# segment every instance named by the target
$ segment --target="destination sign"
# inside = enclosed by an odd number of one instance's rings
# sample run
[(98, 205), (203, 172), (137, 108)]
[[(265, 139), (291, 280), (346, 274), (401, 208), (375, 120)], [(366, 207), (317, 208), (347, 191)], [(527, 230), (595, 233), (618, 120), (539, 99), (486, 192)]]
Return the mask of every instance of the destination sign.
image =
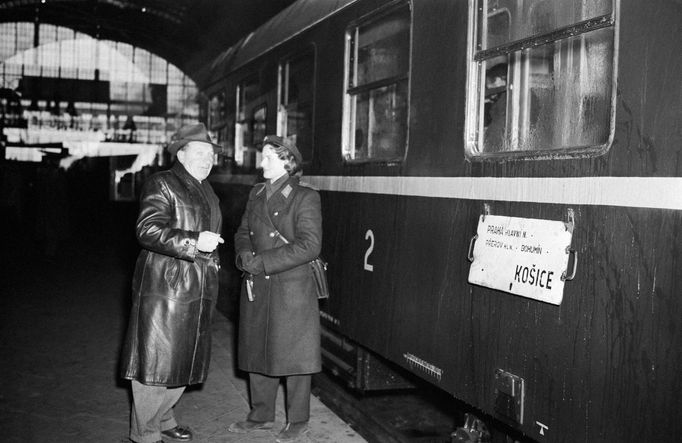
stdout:
[(566, 270), (569, 258), (569, 249), (572, 238), (572, 225), (558, 221), (487, 215), (482, 215), (479, 220), (476, 240), (473, 251), (473, 259), (470, 269), (468, 281), (473, 284), (479, 285), (557, 305), (561, 304), (563, 296), (564, 282), (562, 275)]

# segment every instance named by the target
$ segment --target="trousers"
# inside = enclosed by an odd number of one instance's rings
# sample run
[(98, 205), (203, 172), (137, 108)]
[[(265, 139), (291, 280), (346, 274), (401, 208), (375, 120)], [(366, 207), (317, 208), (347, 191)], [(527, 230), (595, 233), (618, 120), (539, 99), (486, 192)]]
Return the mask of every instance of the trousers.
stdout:
[[(248, 420), (260, 422), (275, 421), (275, 408), (277, 392), (279, 385), (280, 377), (272, 377), (256, 373), (249, 373), (249, 386), (252, 408), (248, 416)], [(295, 423), (308, 421), (310, 416), (310, 398), (312, 377), (310, 374), (285, 376), (286, 384), (285, 402), (286, 408), (287, 422)]]
[(138, 443), (154, 443), (162, 440), (161, 432), (177, 426), (173, 411), (173, 407), (177, 402), (184, 391), (186, 386), (171, 388), (145, 385), (132, 379), (132, 388), (133, 400), (131, 414), (130, 439)]

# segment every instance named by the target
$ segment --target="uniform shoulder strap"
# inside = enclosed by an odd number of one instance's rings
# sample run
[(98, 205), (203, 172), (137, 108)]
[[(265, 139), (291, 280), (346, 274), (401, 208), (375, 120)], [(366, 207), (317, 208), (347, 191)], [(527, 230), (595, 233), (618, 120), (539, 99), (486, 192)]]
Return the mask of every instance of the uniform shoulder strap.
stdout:
[(301, 181), (300, 183), (299, 181), (299, 185), (307, 188), (312, 189), (316, 191), (319, 191), (319, 188), (316, 187), (309, 183)]

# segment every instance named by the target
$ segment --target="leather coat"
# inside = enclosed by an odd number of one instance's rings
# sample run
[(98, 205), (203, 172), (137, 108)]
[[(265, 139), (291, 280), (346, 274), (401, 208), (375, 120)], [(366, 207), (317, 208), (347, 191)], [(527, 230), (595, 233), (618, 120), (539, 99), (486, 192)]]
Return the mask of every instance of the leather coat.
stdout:
[[(266, 271), (254, 276), (253, 292), (254, 300), (249, 302), (244, 284), (241, 293), (238, 348), (238, 365), (241, 370), (274, 376), (315, 373), (321, 371), (319, 307), (310, 262), (319, 256), (322, 239), (322, 222), (320, 196), (318, 192), (300, 183), (298, 177), (291, 177), (267, 200), (265, 184), (258, 184), (252, 189), (241, 224), (235, 235), (237, 266), (241, 268), (240, 254), (244, 253), (261, 255)], [(286, 243), (274, 233), (278, 231), (291, 243)]]
[(218, 199), (207, 180), (200, 182), (191, 176), (181, 163), (177, 162), (170, 170), (154, 174), (144, 184), (140, 199), (140, 211), (136, 226), (137, 239), (143, 248), (138, 257), (132, 284), (132, 308), (121, 360), (121, 374), (123, 378), (136, 380), (144, 384), (159, 386), (179, 386), (203, 382), (207, 376), (211, 346), (211, 322), (218, 294), (219, 266), (218, 251), (203, 253), (196, 248), (199, 233), (204, 230), (220, 233), (222, 222)]

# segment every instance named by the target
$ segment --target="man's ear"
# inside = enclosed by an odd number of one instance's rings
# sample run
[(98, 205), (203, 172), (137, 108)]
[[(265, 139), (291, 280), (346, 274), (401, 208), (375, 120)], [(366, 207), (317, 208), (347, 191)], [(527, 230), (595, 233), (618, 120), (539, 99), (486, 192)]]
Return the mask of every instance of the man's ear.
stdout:
[(178, 160), (182, 164), (184, 165), (184, 163), (186, 152), (183, 150), (185, 149), (181, 149), (177, 151), (176, 156)]

